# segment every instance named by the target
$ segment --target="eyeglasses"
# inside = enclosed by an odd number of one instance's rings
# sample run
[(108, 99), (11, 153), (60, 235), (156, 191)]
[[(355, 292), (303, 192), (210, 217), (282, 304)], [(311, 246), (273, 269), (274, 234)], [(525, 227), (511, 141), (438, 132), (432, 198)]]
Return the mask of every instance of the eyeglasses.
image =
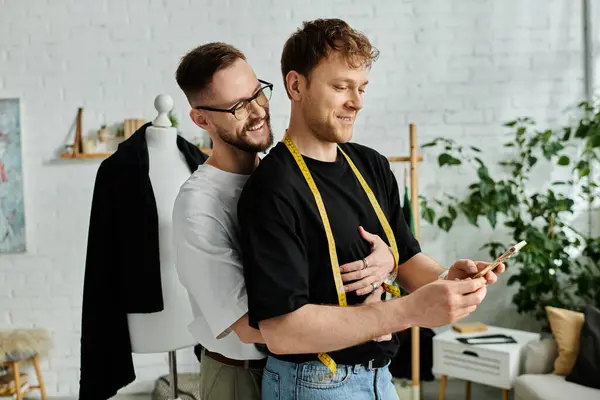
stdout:
[(253, 96), (237, 103), (229, 109), (220, 109), (204, 106), (198, 106), (194, 109), (230, 113), (238, 120), (244, 120), (249, 114), (249, 105), (254, 99), (259, 106), (263, 107), (267, 104), (271, 97), (273, 86), (273, 84), (259, 79), (258, 81), (263, 85)]

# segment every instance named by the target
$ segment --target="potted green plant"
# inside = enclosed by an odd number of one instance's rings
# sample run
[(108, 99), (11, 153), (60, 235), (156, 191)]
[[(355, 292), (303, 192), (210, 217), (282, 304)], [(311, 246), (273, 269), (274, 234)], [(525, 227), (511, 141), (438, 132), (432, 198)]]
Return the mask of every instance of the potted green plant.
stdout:
[[(512, 238), (511, 243), (490, 242), (482, 244), (482, 249), (488, 249), (491, 257), (495, 258), (510, 245), (525, 240), (529, 243), (514, 260), (508, 262), (511, 269), (508, 285), (519, 285), (513, 299), (519, 313), (531, 315), (547, 329), (545, 305), (582, 311), (584, 304), (590, 303), (600, 306), (600, 237), (594, 235), (590, 229), (580, 230), (573, 221), (577, 198), (585, 199), (586, 204), (593, 205), (600, 194), (599, 187), (592, 177), (600, 165), (600, 107), (583, 101), (577, 108), (577, 123), (554, 129), (538, 129), (531, 117), (518, 118), (505, 124), (512, 132), (512, 136), (504, 146), (513, 149), (513, 158), (499, 163), (505, 175), (493, 176), (480, 149), (472, 146), (464, 146), (448, 138), (437, 138), (421, 147), (440, 149), (437, 159), (440, 167), (447, 168), (466, 164), (473, 168), (473, 179), (469, 184), (466, 196), (447, 195), (443, 198), (420, 197), (422, 219), (448, 232), (455, 226), (459, 217), (464, 217), (469, 224), (478, 227), (485, 221), (494, 229), (504, 228)], [(547, 187), (537, 187), (532, 180), (532, 169), (542, 163), (569, 169), (571, 179), (551, 182)]]
[(178, 120), (176, 116), (173, 111), (172, 109), (168, 114), (168, 117), (172, 125), (172, 127), (177, 128), (178, 126)]
[(117, 138), (121, 138), (124, 137), (124, 123), (122, 122), (116, 126), (115, 135)]

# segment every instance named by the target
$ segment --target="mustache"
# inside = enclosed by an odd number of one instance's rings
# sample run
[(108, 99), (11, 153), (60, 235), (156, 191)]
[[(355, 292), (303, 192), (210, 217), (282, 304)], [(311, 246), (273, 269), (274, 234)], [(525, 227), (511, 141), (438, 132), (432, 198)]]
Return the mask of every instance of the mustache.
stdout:
[(247, 131), (249, 128), (250, 127), (258, 124), (263, 121), (267, 122), (267, 124), (270, 120), (270, 115), (268, 111), (267, 110), (265, 117), (259, 119), (255, 119), (251, 121), (248, 122), (244, 127), (244, 131)]

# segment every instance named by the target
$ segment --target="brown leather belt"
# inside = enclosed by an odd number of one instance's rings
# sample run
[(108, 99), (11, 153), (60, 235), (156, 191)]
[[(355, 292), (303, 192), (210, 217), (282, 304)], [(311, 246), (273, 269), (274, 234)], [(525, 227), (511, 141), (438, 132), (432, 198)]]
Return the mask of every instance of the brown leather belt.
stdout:
[(266, 358), (259, 360), (237, 360), (228, 358), (218, 353), (211, 352), (204, 348), (204, 354), (209, 357), (216, 361), (220, 362), (227, 365), (238, 367), (256, 369), (261, 369), (265, 367), (266, 363)]

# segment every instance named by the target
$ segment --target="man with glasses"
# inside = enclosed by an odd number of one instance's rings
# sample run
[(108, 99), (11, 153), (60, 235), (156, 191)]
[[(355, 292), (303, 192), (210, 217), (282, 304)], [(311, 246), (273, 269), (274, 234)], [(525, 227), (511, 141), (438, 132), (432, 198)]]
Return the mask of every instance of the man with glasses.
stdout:
[[(260, 161), (257, 153), (268, 149), (273, 142), (269, 114), (269, 101), (273, 85), (257, 78), (241, 52), (232, 46), (222, 43), (210, 43), (192, 50), (182, 60), (177, 71), (177, 81), (191, 105), (190, 118), (200, 127), (208, 132), (213, 141), (213, 154), (182, 186), (174, 207), (173, 218), (178, 274), (189, 295), (194, 315), (190, 328), (193, 335), (204, 348), (201, 355), (201, 387), (202, 399), (260, 399), (262, 368), (265, 364), (265, 354), (257, 346), (266, 350), (262, 336), (258, 330), (248, 326), (246, 291), (238, 240), (237, 202), (243, 186)], [(364, 266), (362, 279), (349, 285), (349, 290), (370, 293), (374, 280), (381, 282), (394, 268), (394, 259), (388, 247), (379, 236), (363, 231), (362, 236), (372, 244), (371, 253), (363, 259), (340, 267), (348, 269), (349, 275), (356, 265)], [(364, 302), (381, 302), (381, 290), (377, 289)], [(267, 250), (271, 243), (261, 243)], [(390, 340), (386, 335), (376, 340)]]
[(191, 105), (190, 117), (196, 125), (208, 132), (213, 142), (212, 154), (181, 187), (173, 209), (174, 243), (176, 250), (176, 266), (180, 280), (187, 290), (195, 317), (188, 329), (203, 347), (201, 357), (201, 396), (202, 400), (260, 399), (261, 378), (266, 355), (258, 350), (254, 343), (264, 343), (260, 332), (248, 325), (246, 293), (243, 272), (238, 251), (236, 216), (237, 199), (247, 179), (259, 162), (258, 152), (263, 152), (271, 146), (273, 139), (268, 108), (273, 84), (257, 79), (242, 52), (230, 45), (223, 43), (209, 43), (196, 48), (184, 56), (176, 72), (176, 79)]

